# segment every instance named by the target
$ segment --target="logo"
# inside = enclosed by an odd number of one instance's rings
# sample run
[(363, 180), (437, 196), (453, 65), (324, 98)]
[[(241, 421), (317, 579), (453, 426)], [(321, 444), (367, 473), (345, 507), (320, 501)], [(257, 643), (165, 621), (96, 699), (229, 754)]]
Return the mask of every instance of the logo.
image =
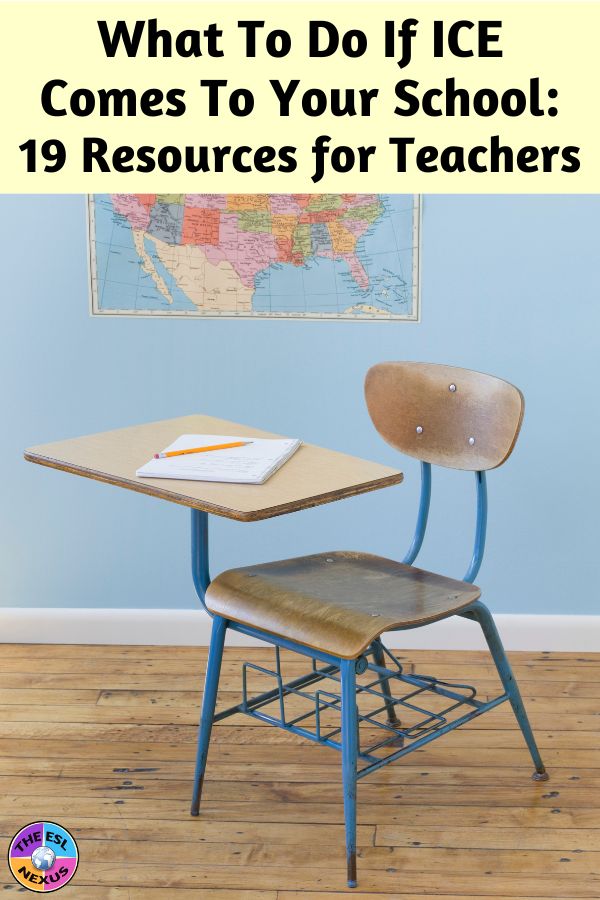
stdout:
[(65, 886), (74, 876), (78, 863), (78, 850), (75, 840), (68, 830), (54, 822), (37, 822), (26, 825), (15, 835), (10, 844), (8, 855), (8, 861), (11, 872), (18, 883), (32, 892), (55, 891)]

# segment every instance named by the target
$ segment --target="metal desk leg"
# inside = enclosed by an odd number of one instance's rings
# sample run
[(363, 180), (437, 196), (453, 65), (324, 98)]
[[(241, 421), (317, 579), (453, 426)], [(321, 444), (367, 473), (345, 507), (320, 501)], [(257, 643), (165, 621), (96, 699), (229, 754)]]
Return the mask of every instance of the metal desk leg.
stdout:
[(508, 660), (492, 615), (485, 605), (478, 601), (468, 609), (466, 616), (474, 619), (480, 624), (497, 668), (502, 683), (508, 697), (532, 758), (535, 768), (533, 779), (537, 781), (545, 781), (549, 778), (540, 754), (522, 699), (519, 689)]
[[(381, 682), (382, 693), (384, 698), (388, 720), (388, 724), (392, 726), (397, 726), (400, 724), (397, 716), (388, 678), (382, 677)], [(375, 640), (371, 646), (373, 653), (374, 661), (376, 665), (382, 668), (386, 667), (384, 651), (380, 640)]]
[(198, 815), (209, 744), (215, 709), (224, 643), (227, 626), (227, 621), (220, 617), (214, 616), (206, 676), (198, 742), (193, 796), (191, 808), (191, 813), (194, 817)]
[(206, 610), (205, 597), (206, 590), (210, 583), (208, 560), (208, 513), (192, 508), (191, 513), (191, 544), (192, 576), (197, 595), (202, 605)]
[(358, 726), (356, 700), (356, 681), (355, 660), (341, 660), (342, 701), (342, 767), (345, 823), (346, 835), (347, 867), (348, 887), (356, 887), (357, 880), (356, 837), (357, 755), (358, 745), (357, 734)]

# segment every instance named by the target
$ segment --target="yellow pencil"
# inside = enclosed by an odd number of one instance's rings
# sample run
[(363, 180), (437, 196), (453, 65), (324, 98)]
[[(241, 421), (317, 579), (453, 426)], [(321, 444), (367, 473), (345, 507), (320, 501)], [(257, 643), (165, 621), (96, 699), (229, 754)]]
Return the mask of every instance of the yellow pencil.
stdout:
[(245, 446), (253, 442), (249, 441), (236, 441), (238, 442), (233, 442), (196, 448), (191, 448), (183, 450), (164, 452), (153, 455), (155, 459), (160, 459), (196, 453), (227, 449)]

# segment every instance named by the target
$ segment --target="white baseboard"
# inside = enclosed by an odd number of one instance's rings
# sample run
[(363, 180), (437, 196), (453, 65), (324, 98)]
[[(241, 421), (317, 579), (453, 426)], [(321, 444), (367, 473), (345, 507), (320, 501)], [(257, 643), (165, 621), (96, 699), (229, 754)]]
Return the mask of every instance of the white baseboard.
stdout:
[[(0, 608), (0, 641), (4, 643), (34, 643), (164, 645), (208, 645), (210, 632), (210, 619), (204, 611), (187, 609), (53, 608), (7, 608)], [(498, 614), (495, 619), (507, 650), (600, 652), (600, 616), (538, 615)], [(474, 622), (455, 617), (425, 627), (389, 635), (386, 643), (393, 648), (467, 650), (485, 649), (482, 632)], [(228, 632), (228, 644), (234, 646), (255, 645), (259, 643), (235, 632)]]

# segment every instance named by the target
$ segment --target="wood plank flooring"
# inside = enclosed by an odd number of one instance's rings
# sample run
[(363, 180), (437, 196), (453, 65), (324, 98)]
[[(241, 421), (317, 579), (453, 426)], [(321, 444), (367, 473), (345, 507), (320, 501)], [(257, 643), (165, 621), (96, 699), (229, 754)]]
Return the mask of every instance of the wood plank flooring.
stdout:
[[(552, 780), (543, 784), (531, 782), (532, 765), (508, 704), (360, 782), (358, 790), (359, 888), (351, 892), (345, 885), (344, 836), (339, 753), (239, 715), (215, 726), (200, 818), (189, 817), (196, 733), (207, 650), (170, 647), (17, 645), (0, 646), (0, 840), (6, 850), (11, 836), (27, 822), (48, 818), (72, 830), (79, 844), (80, 864), (75, 880), (60, 894), (69, 900), (339, 900), (343, 896), (433, 900), (569, 900), (600, 897), (600, 654), (514, 653), (510, 656)], [(413, 652), (401, 658), (407, 670), (475, 683), (481, 697), (492, 696), (500, 687), (487, 653)], [(219, 707), (239, 702), (241, 660), (272, 665), (272, 649), (226, 650)], [(2, 896), (24, 896), (2, 863)], [(286, 675), (305, 672), (305, 662), (286, 654)], [(270, 687), (260, 675), (250, 675), (249, 686), (259, 692)]]

